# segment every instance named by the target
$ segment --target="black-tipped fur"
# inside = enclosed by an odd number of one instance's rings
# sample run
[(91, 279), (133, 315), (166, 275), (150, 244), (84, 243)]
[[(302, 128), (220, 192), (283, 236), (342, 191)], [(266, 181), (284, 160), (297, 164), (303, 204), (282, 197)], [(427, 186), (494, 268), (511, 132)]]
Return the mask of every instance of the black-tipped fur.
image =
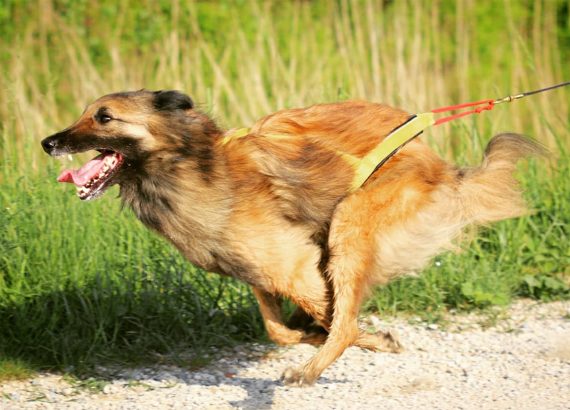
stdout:
[(194, 106), (192, 99), (187, 95), (178, 91), (172, 90), (163, 90), (161, 91), (156, 91), (153, 103), (154, 107), (159, 111), (166, 111), (185, 110), (192, 109)]

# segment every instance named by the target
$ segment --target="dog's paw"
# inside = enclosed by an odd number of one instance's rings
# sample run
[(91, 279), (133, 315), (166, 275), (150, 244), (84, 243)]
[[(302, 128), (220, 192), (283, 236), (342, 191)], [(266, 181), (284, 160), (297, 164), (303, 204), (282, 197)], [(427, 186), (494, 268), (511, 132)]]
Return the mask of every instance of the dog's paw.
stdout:
[(281, 379), (285, 385), (289, 386), (300, 387), (305, 387), (313, 385), (316, 379), (311, 379), (307, 377), (302, 369), (287, 368), (282, 375)]
[(403, 345), (400, 343), (396, 333), (392, 331), (386, 332), (378, 332), (374, 334), (361, 333), (355, 344), (356, 345), (362, 348), (373, 351), (378, 352), (401, 353), (404, 349)]
[(404, 351), (404, 347), (399, 340), (397, 333), (391, 330), (387, 331), (388, 332), (383, 332), (381, 336), (383, 339), (383, 343), (385, 347), (386, 351), (393, 353), (400, 353)]

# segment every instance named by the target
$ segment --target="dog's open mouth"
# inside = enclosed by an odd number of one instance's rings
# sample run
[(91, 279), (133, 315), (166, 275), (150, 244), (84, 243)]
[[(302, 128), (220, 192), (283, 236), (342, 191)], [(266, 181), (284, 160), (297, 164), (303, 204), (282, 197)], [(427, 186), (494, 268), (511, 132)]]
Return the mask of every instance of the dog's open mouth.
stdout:
[(58, 182), (74, 183), (77, 188), (77, 194), (81, 200), (90, 200), (102, 194), (106, 188), (110, 186), (109, 182), (117, 172), (123, 163), (123, 158), (121, 154), (113, 151), (102, 151), (102, 153), (89, 161), (78, 170), (72, 170), (66, 169), (58, 176)]

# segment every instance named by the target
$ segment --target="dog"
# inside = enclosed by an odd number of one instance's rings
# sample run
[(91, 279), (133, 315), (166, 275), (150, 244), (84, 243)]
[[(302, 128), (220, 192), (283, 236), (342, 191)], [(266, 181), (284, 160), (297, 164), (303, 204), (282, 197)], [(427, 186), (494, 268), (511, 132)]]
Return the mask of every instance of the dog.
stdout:
[[(101, 153), (78, 170), (64, 170), (57, 180), (76, 184), (79, 198), (88, 201), (101, 195), (112, 185), (119, 184), (121, 198), (144, 224), (170, 241), (191, 263), (206, 270), (233, 277), (249, 283), (257, 299), (269, 337), (278, 344), (310, 343), (323, 346), (303, 367), (286, 369), (282, 378), (289, 385), (311, 385), (350, 345), (378, 351), (398, 352), (402, 347), (390, 333), (368, 334), (358, 329), (357, 318), (360, 306), (375, 285), (383, 285), (401, 275), (420, 271), (431, 258), (450, 247), (467, 225), (478, 225), (522, 215), (527, 211), (513, 173), (518, 159), (545, 152), (541, 145), (517, 134), (499, 134), (488, 143), (481, 166), (461, 169), (443, 160), (417, 138), (409, 143), (381, 167), (358, 190), (350, 191), (355, 169), (345, 156), (361, 158), (379, 144), (391, 131), (410, 118), (410, 113), (389, 106), (363, 101), (340, 102), (279, 111), (261, 119), (237, 139), (235, 130), (223, 132), (210, 117), (196, 109), (191, 98), (182, 92), (141, 90), (105, 95), (87, 107), (75, 124), (41, 141), (44, 151), (53, 156), (96, 150)], [(282, 318), (281, 300), (286, 297), (298, 306), (287, 324)], [(313, 332), (315, 322), (325, 331)]]

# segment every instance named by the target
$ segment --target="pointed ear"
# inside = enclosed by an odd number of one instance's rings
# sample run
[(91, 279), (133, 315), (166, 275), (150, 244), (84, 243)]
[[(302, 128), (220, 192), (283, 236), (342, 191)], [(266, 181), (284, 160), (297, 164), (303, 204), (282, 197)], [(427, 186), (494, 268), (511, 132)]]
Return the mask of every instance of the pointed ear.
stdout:
[(163, 90), (154, 92), (154, 97), (153, 104), (156, 109), (160, 111), (188, 110), (193, 108), (194, 104), (191, 98), (187, 95), (178, 91), (172, 90)]

